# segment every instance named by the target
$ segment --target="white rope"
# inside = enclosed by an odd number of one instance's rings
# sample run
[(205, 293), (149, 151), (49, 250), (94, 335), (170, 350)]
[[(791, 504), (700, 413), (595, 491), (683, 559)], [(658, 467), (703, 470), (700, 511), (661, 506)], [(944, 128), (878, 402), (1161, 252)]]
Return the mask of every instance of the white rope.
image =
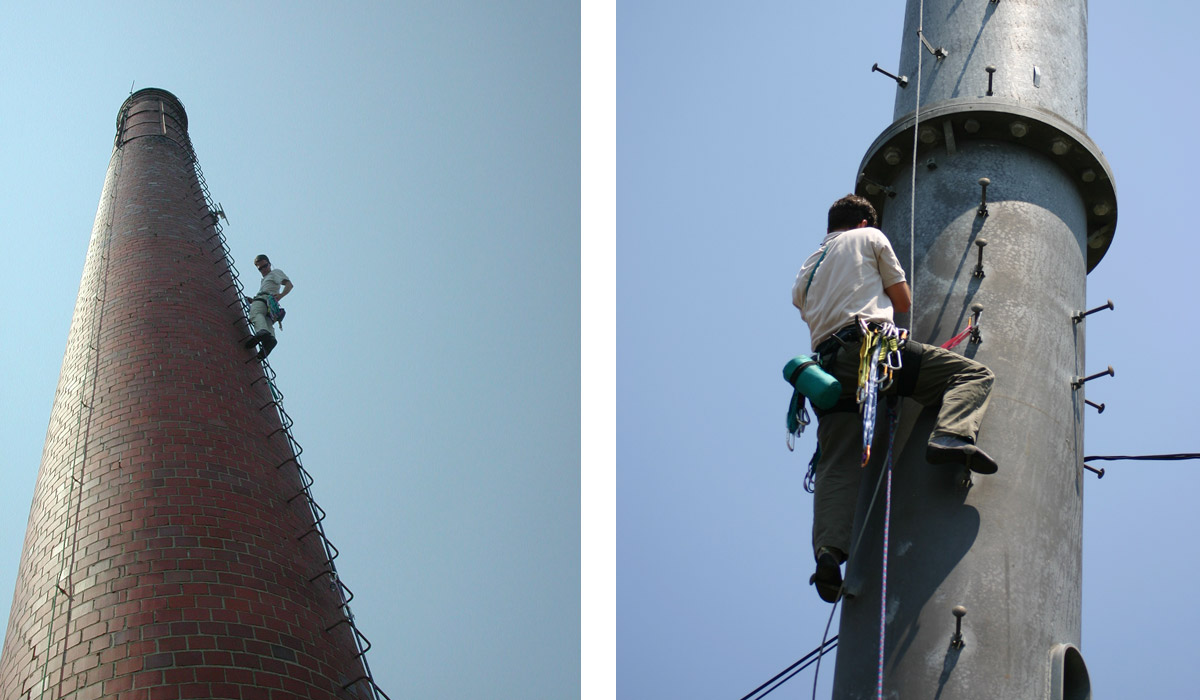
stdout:
[(919, 8), (916, 49), (918, 56), (918, 68), (916, 78), (916, 97), (914, 115), (914, 133), (910, 190), (910, 263), (909, 270), (912, 301), (910, 305), (910, 332), (915, 332), (916, 308), (915, 280), (916, 276), (915, 263), (915, 219), (917, 156), (919, 140), (919, 122), (923, 57), (923, 48), (921, 39), (923, 35), (923, 0), (920, 1)]

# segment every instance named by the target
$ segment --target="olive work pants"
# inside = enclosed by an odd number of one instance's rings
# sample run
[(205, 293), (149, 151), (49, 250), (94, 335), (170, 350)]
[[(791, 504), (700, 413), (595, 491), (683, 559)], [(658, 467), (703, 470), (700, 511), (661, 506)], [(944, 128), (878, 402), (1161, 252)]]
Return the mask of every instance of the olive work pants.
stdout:
[[(994, 374), (980, 363), (939, 347), (908, 341), (902, 356), (902, 365), (888, 391), (881, 393), (872, 456), (886, 451), (889, 432), (884, 397), (896, 395), (910, 397), (925, 406), (941, 405), (931, 437), (944, 435), (959, 436), (974, 442), (987, 407)], [(865, 470), (861, 465), (863, 432), (860, 412), (830, 412), (818, 418), (818, 440), (821, 454), (815, 469), (813, 540), (814, 558), (819, 547), (832, 547), (849, 556), (851, 535), (862, 475)], [(832, 363), (822, 357), (822, 366), (839, 380), (843, 388), (839, 405), (852, 404), (856, 393), (859, 361), (858, 341), (838, 350)]]
[(275, 333), (268, 311), (268, 305), (266, 300), (259, 296), (255, 296), (250, 305), (249, 312), (249, 319), (256, 335), (266, 330), (273, 337)]

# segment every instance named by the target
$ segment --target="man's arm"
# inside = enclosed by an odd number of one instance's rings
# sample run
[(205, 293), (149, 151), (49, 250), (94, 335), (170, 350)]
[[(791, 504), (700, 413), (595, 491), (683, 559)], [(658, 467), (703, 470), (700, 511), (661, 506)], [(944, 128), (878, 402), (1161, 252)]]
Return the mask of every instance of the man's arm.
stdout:
[(293, 285), (290, 280), (286, 279), (282, 281), (282, 292), (277, 296), (277, 301), (282, 299), (284, 297), (293, 289)]
[(893, 304), (895, 311), (903, 313), (910, 310), (912, 298), (910, 289), (906, 281), (902, 281), (884, 289), (885, 294), (889, 297)]

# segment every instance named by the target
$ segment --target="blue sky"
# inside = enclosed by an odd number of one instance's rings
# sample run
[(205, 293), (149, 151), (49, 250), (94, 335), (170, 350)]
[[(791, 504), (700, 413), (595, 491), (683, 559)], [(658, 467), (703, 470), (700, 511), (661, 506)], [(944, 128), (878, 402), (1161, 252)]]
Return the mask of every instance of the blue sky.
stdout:
[[(616, 421), (617, 695), (624, 700), (670, 697), (739, 698), (818, 645), (829, 609), (806, 583), (812, 567), (809, 537), (811, 498), (800, 486), (814, 438), (810, 431), (790, 454), (785, 447), (783, 417), (789, 393), (778, 372), (786, 359), (809, 348), (807, 330), (789, 300), (798, 265), (819, 244), (829, 203), (852, 189), (857, 166), (869, 145), (892, 121), (895, 83), (870, 71), (873, 62), (890, 69), (899, 61), (904, 2), (876, 0), (840, 3), (621, 2), (617, 16), (617, 417)], [(1104, 152), (1115, 174), (1120, 214), (1114, 243), (1087, 283), (1090, 307), (1112, 298), (1117, 309), (1087, 319), (1087, 366), (1095, 372), (1113, 364), (1117, 376), (1089, 385), (1088, 398), (1106, 403), (1105, 413), (1086, 415), (1087, 454), (1199, 452), (1187, 354), (1200, 337), (1189, 316), (1200, 242), (1194, 231), (1196, 129), (1190, 32), (1200, 19), (1200, 9), (1190, 3), (1135, 4), (1097, 0), (1090, 1), (1088, 133)], [(1082, 649), (1096, 694), (1108, 697), (1184, 697), (1192, 694), (1193, 630), (1200, 620), (1200, 607), (1191, 598), (1200, 546), (1191, 535), (1200, 464), (1117, 462), (1085, 485)], [(808, 698), (813, 690), (811, 670), (774, 693), (775, 698)], [(830, 663), (822, 669), (824, 697), (833, 671)]]
[(368, 656), (377, 680), (391, 697), (497, 698), (570, 697), (580, 693), (580, 7), (538, 0), (497, 3), (440, 0), (418, 2), (133, 4), (17, 3), (0, 10), (0, 97), (5, 127), (0, 135), (0, 198), (5, 214), (0, 250), (0, 366), (7, 377), (0, 404), (1, 490), (0, 519), (0, 630), (5, 623), (44, 437), (85, 253), (112, 145), (117, 110), (132, 88), (163, 87), (186, 105), (192, 139), (212, 193), (229, 215), (226, 233), (244, 278), (254, 255), (265, 251), (297, 284), (272, 362), (321, 504), (360, 627), (375, 645)]

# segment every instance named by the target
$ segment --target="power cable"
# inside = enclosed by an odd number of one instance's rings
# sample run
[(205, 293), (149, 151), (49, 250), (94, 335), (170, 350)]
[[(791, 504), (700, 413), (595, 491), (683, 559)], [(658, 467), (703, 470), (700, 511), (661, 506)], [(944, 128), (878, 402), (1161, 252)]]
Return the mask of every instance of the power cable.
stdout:
[(1083, 461), (1106, 461), (1129, 460), (1154, 461), (1180, 461), (1185, 460), (1200, 459), (1200, 453), (1179, 453), (1177, 454), (1149, 455), (1118, 455), (1096, 456), (1085, 456)]
[[(807, 654), (743, 697), (739, 700), (758, 700), (768, 694), (798, 673), (816, 661), (815, 655), (824, 655), (837, 647), (837, 635)], [(758, 695), (765, 688), (785, 675), (789, 674), (772, 687)]]

